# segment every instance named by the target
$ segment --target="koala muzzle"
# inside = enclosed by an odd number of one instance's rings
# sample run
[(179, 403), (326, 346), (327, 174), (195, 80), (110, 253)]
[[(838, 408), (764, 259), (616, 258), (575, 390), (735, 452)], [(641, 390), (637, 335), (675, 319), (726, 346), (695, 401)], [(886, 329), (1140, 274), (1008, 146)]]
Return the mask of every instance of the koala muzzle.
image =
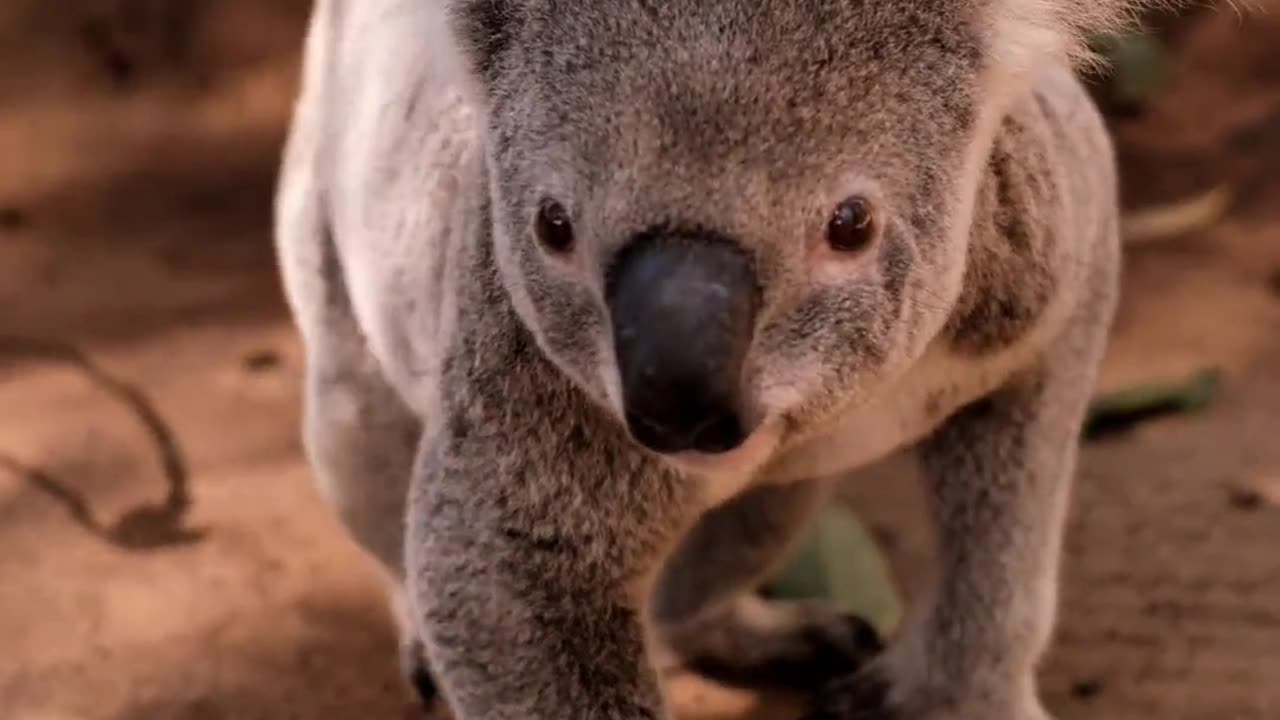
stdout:
[(716, 237), (642, 235), (621, 251), (609, 274), (607, 297), (613, 323), (615, 349), (628, 427), (637, 442), (659, 453), (674, 453), (691, 450), (707, 453), (729, 452), (743, 443), (751, 429), (744, 427), (739, 399), (743, 362), (749, 348), (760, 294), (750, 257), (732, 242)]

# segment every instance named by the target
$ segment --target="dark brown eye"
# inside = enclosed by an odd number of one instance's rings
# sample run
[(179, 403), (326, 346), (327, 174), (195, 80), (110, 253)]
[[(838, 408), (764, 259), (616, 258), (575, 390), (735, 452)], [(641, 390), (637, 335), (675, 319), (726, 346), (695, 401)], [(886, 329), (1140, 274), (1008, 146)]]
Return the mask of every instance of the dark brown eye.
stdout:
[(543, 202), (539, 208), (535, 224), (535, 232), (540, 242), (551, 251), (559, 253), (565, 253), (572, 249), (575, 240), (572, 225), (567, 210), (560, 203), (550, 200)]
[(865, 198), (853, 197), (843, 201), (838, 205), (829, 222), (827, 229), (827, 242), (832, 249), (841, 252), (855, 252), (863, 249), (871, 243), (875, 234), (875, 221), (870, 203)]

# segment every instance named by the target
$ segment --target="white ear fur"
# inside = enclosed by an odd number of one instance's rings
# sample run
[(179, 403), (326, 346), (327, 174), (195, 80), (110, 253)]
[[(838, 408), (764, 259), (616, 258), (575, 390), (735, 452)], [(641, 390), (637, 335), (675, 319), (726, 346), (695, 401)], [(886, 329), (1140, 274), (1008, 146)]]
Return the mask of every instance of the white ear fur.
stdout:
[(1048, 58), (1064, 59), (1075, 64), (1094, 65), (1098, 60), (1088, 48), (1088, 41), (1091, 35), (1122, 30), (1136, 25), (1141, 10), (1160, 5), (1175, 5), (1180, 0), (992, 0), (994, 46), (998, 60), (1007, 67), (1022, 69), (1035, 68)]

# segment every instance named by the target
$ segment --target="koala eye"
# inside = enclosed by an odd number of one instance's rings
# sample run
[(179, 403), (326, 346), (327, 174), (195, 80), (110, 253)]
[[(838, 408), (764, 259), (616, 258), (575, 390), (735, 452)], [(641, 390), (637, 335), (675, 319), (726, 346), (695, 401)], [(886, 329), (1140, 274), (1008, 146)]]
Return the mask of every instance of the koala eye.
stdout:
[(567, 211), (562, 204), (552, 200), (546, 200), (540, 205), (535, 222), (535, 233), (540, 243), (549, 250), (558, 253), (565, 253), (572, 249), (575, 240), (572, 225)]
[(875, 222), (874, 215), (870, 202), (864, 198), (856, 196), (842, 201), (837, 207), (830, 219), (827, 228), (827, 242), (832, 249), (839, 252), (855, 252), (863, 249), (873, 241), (875, 233)]

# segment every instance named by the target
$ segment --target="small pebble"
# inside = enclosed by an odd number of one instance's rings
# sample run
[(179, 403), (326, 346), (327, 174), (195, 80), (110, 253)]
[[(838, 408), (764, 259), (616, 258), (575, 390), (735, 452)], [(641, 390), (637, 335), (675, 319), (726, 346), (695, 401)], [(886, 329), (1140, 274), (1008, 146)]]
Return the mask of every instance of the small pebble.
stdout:
[(1261, 496), (1255, 491), (1247, 488), (1232, 488), (1229, 493), (1228, 497), (1230, 505), (1237, 510), (1248, 511), (1253, 511), (1259, 509), (1263, 504)]
[(25, 227), (28, 223), (28, 216), (21, 210), (14, 207), (0, 207), (0, 229), (7, 230), (16, 230)]
[(243, 365), (246, 371), (255, 373), (266, 372), (278, 368), (281, 363), (281, 358), (279, 354), (273, 350), (260, 350), (249, 354), (243, 359)]
[(1243, 510), (1256, 510), (1264, 506), (1280, 507), (1280, 468), (1267, 467), (1254, 470), (1246, 473), (1233, 483), (1229, 489), (1229, 497), (1232, 507)]
[(1078, 699), (1083, 700), (1090, 700), (1095, 698), (1101, 694), (1103, 690), (1103, 683), (1097, 679), (1087, 679), (1076, 682), (1071, 689), (1072, 695)]

